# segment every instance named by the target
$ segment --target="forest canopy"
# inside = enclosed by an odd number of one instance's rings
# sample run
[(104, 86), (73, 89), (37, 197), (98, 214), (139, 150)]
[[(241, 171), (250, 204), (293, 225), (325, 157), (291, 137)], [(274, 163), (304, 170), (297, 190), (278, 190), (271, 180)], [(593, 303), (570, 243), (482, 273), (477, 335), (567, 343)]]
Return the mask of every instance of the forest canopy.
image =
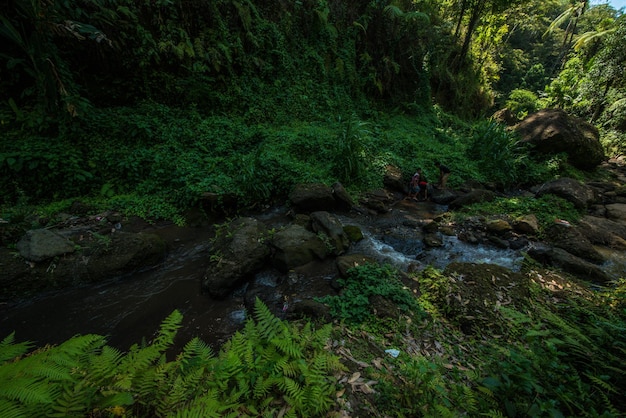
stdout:
[[(248, 176), (271, 175), (261, 143), (271, 137), (283, 135), (283, 143), (303, 134), (293, 123), (329, 123), (326, 135), (345, 137), (346, 120), (358, 127), (380, 115), (400, 112), (427, 117), (417, 124), (445, 131), (445, 120), (477, 121), (506, 106), (519, 118), (544, 107), (560, 107), (599, 126), (608, 153), (620, 154), (626, 146), (626, 71), (626, 18), (608, 5), (591, 6), (588, 1), (512, 1), (490, 0), (357, 1), (307, 0), (298, 1), (102, 0), (78, 1), (10, 0), (0, 5), (0, 87), (5, 96), (0, 105), (3, 147), (0, 157), (3, 203), (15, 202), (20, 196), (36, 199), (87, 194), (153, 193), (156, 188), (175, 189), (184, 195), (177, 200), (189, 203), (201, 190), (240, 190), (245, 177), (235, 178), (222, 168), (222, 179), (198, 172), (198, 165), (219, 167), (222, 152), (238, 152), (257, 169)], [(266, 185), (253, 192), (257, 200), (286, 192), (289, 181), (278, 181), (278, 188)], [(179, 177), (145, 186), (146, 175), (173, 172)], [(146, 163), (167, 159), (173, 149), (183, 158), (173, 167), (163, 162), (147, 169)], [(359, 170), (351, 168), (342, 180), (354, 179)], [(35, 171), (32, 181), (24, 180), (24, 174)], [(267, 126), (289, 128), (268, 132)], [(426, 127), (424, 136), (437, 136)], [(282, 167), (290, 171), (302, 171), (297, 167)], [(274, 155), (281, 145), (271, 144)], [(130, 183), (144, 185), (134, 191)], [(58, 184), (53, 190), (41, 184)]]

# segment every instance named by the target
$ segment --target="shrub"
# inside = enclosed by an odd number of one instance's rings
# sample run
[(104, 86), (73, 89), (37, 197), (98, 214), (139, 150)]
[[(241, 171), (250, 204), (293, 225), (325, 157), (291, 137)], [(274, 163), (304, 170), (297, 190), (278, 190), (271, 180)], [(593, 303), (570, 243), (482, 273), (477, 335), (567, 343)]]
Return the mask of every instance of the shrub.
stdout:
[(326, 296), (318, 300), (330, 306), (331, 315), (351, 323), (358, 323), (363, 322), (373, 315), (371, 308), (370, 298), (374, 296), (381, 296), (398, 307), (401, 311), (410, 312), (422, 316), (423, 311), (414, 297), (402, 284), (397, 276), (397, 272), (390, 266), (382, 266), (375, 264), (367, 264), (362, 266), (358, 266), (348, 270), (348, 277), (344, 279), (339, 279), (338, 282), (342, 289), (339, 296)]
[(532, 91), (521, 89), (515, 89), (509, 94), (509, 98), (506, 102), (506, 107), (521, 120), (529, 114), (537, 111), (539, 107), (537, 95)]

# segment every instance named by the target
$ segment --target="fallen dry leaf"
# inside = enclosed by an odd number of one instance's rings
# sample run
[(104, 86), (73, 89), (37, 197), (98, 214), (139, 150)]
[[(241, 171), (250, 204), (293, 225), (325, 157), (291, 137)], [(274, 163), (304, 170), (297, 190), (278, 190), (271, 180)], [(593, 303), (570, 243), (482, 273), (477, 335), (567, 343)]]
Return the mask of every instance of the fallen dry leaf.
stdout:
[(359, 372), (355, 372), (348, 380), (348, 383), (353, 383), (359, 379), (361, 375)]

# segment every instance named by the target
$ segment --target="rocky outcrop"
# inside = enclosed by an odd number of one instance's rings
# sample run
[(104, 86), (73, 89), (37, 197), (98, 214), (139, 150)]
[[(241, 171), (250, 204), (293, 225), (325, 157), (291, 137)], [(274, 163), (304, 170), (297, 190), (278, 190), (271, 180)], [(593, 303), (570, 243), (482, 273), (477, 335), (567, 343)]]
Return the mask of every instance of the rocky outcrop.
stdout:
[(330, 252), (336, 256), (343, 254), (348, 248), (350, 244), (350, 240), (345, 232), (341, 223), (336, 217), (328, 212), (322, 211), (311, 213), (311, 227), (314, 233), (323, 234), (328, 242)]
[(585, 209), (591, 205), (596, 199), (594, 191), (591, 187), (587, 186), (572, 178), (561, 178), (545, 183), (536, 190), (536, 197), (540, 197), (547, 194), (551, 194), (562, 198), (572, 203), (577, 209)]
[(554, 246), (562, 249), (573, 255), (581, 258), (592, 263), (599, 264), (605, 261), (603, 256), (596, 250), (591, 242), (581, 233), (580, 228), (556, 223), (545, 229), (545, 234), (547, 242)]
[(591, 243), (608, 247), (617, 250), (626, 251), (626, 225), (607, 218), (592, 216), (584, 216), (579, 222), (578, 229)]
[(0, 255), (3, 260), (0, 277), (0, 300), (16, 295), (21, 296), (49, 289), (66, 287), (74, 284), (95, 282), (151, 268), (157, 265), (165, 259), (167, 252), (166, 242), (156, 234), (144, 232), (134, 233), (114, 229), (105, 235), (83, 229), (77, 230), (68, 229), (53, 232), (42, 229), (38, 232), (30, 231), (20, 241), (20, 246), (25, 258), (10, 256), (7, 249), (0, 249)]
[(519, 122), (518, 116), (515, 116), (511, 110), (507, 108), (503, 108), (495, 112), (490, 118), (494, 121), (503, 124), (507, 126), (513, 126)]
[(472, 190), (467, 193), (457, 197), (449, 203), (449, 208), (453, 210), (461, 208), (461, 207), (477, 203), (486, 202), (490, 202), (494, 200), (496, 196), (494, 192), (488, 190), (479, 189), (475, 190)]
[(213, 245), (211, 258), (202, 283), (203, 287), (212, 297), (220, 299), (226, 297), (235, 289), (243, 284), (262, 268), (267, 261), (270, 254), (270, 248), (264, 242), (268, 234), (266, 226), (254, 218), (239, 218), (219, 230)]
[(335, 199), (335, 205), (338, 210), (345, 211), (349, 211), (354, 206), (354, 202), (352, 198), (349, 194), (345, 189), (341, 183), (337, 182), (332, 185), (332, 192)]
[(28, 230), (17, 244), (16, 247), (22, 257), (31, 261), (38, 262), (68, 253), (75, 252), (75, 247), (73, 242), (47, 229)]
[(353, 208), (354, 204), (353, 199), (345, 189), (341, 183), (337, 182), (330, 187), (321, 183), (313, 183), (299, 184), (295, 185), (288, 197), (291, 206), (296, 213), (309, 214), (316, 211), (348, 211)]
[(592, 170), (606, 159), (602, 146), (599, 140), (599, 132), (594, 126), (581, 119), (569, 116), (565, 111), (558, 109), (545, 109), (528, 116), (513, 128), (520, 136), (522, 141), (533, 145), (536, 151), (543, 154), (554, 155), (565, 152), (568, 156), (568, 162), (575, 167), (585, 170)]
[(335, 209), (335, 199), (332, 188), (326, 185), (319, 183), (308, 183), (306, 184), (299, 184), (294, 187), (289, 195), (289, 201), (293, 209), (298, 213), (310, 213), (316, 211), (331, 211)]
[(528, 250), (528, 255), (544, 265), (556, 267), (583, 280), (605, 284), (612, 279), (610, 276), (598, 266), (581, 258), (571, 254), (565, 250), (560, 248), (542, 245), (535, 245)]
[(614, 203), (612, 204), (606, 205), (606, 214), (609, 219), (622, 223), (626, 224), (626, 203)]
[(362, 206), (366, 208), (372, 213), (382, 214), (388, 212), (391, 204), (395, 202), (395, 196), (390, 192), (385, 189), (377, 189), (368, 192), (361, 198), (359, 202)]
[(406, 178), (398, 167), (390, 165), (387, 165), (385, 168), (383, 178), (383, 184), (387, 189), (398, 192), (406, 194), (408, 191), (408, 184), (410, 179)]
[(341, 277), (347, 277), (349, 269), (368, 264), (377, 264), (376, 260), (366, 255), (360, 254), (351, 254), (338, 257), (337, 256), (336, 263)]
[(514, 230), (519, 233), (531, 236), (536, 236), (539, 231), (539, 223), (537, 217), (533, 214), (528, 214), (515, 219), (512, 223)]
[(273, 264), (279, 271), (286, 272), (294, 268), (311, 262), (317, 259), (324, 259), (330, 252), (330, 248), (318, 235), (298, 225), (291, 225), (276, 233), (271, 241), (271, 245), (274, 251)]

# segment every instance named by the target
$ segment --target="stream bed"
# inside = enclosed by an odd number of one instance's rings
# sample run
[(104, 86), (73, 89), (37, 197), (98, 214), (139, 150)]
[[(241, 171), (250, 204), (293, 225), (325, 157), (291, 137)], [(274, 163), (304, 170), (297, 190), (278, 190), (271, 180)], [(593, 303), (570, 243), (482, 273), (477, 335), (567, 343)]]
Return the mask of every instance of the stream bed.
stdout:
[[(245, 321), (246, 313), (244, 307), (245, 287), (225, 300), (215, 300), (201, 292), (201, 281), (208, 265), (209, 255), (209, 239), (199, 239), (179, 243), (171, 251), (163, 263), (156, 268), (103, 282), (51, 292), (10, 307), (0, 307), (0, 339), (15, 331), (15, 341), (30, 341), (39, 346), (61, 343), (75, 335), (93, 333), (108, 336), (108, 344), (123, 350), (143, 340), (150, 341), (155, 335), (162, 320), (176, 308), (183, 314), (183, 323), (178, 333), (175, 345), (181, 347), (193, 337), (199, 337), (217, 350)], [(516, 251), (467, 244), (452, 236), (444, 236), (442, 247), (425, 248), (416, 226), (399, 220), (404, 217), (432, 218), (443, 209), (421, 205), (396, 210), (392, 215), (366, 219), (356, 218), (341, 218), (341, 222), (359, 225), (365, 238), (352, 246), (348, 252), (368, 255), (383, 263), (388, 263), (405, 272), (412, 265), (420, 269), (430, 265), (441, 269), (453, 261), (488, 263), (498, 264), (517, 271), (521, 262), (521, 253)], [(284, 225), (284, 213), (276, 212), (259, 218), (272, 227)], [(258, 273), (257, 282), (278, 281), (285, 279), (271, 270)]]

